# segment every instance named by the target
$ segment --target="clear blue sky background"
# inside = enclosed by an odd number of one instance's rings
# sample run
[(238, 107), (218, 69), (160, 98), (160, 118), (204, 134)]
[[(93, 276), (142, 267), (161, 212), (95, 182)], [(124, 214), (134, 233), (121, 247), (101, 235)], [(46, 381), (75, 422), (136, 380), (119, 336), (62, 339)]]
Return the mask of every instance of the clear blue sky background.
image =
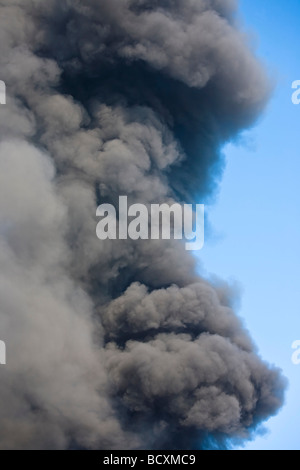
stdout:
[(300, 366), (294, 366), (291, 360), (293, 341), (300, 339), (300, 202), (300, 106), (293, 105), (291, 101), (292, 90), (291, 85), (294, 80), (300, 80), (300, 0), (240, 0), (240, 11), (244, 29), (251, 34), (251, 41), (276, 83), (273, 98), (263, 117), (254, 128), (243, 134), (242, 143), (235, 142), (225, 147), (227, 167), (222, 181), (218, 198), (215, 204), (206, 208), (213, 231), (200, 255), (206, 273), (214, 273), (227, 280), (236, 280), (241, 287), (241, 303), (239, 313), (245, 320), (246, 324), (264, 359), (281, 367), (289, 381), (286, 404), (277, 417), (266, 423), (267, 433), (246, 445), (246, 449), (300, 449)]

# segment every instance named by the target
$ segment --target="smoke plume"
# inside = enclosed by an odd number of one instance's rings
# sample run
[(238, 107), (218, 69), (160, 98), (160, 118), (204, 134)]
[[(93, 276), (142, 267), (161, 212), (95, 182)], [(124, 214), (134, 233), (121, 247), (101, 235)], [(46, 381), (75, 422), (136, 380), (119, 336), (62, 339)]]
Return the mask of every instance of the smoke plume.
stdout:
[(146, 448), (193, 449), (224, 445), (232, 439), (247, 439), (260, 423), (277, 412), (282, 404), (285, 383), (279, 371), (262, 361), (247, 331), (233, 310), (230, 291), (212, 285), (197, 274), (194, 257), (186, 252), (181, 241), (98, 240), (96, 236), (96, 207), (103, 202), (117, 203), (119, 195), (127, 195), (130, 203), (203, 202), (212, 195), (224, 168), (220, 147), (257, 119), (270, 93), (265, 74), (237, 26), (235, 0), (4, 0), (0, 0), (0, 77), (7, 85), (7, 105), (0, 105), (0, 333), (7, 346), (7, 365), (0, 368), (0, 448), (5, 449), (53, 449), (76, 448), (99, 449), (133, 449)]

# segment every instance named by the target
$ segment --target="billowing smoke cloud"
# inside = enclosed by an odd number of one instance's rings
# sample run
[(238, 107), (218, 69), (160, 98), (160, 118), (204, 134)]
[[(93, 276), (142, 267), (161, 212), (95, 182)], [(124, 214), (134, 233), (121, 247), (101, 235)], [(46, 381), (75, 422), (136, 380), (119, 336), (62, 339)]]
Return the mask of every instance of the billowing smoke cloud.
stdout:
[(108, 449), (125, 448), (203, 448), (221, 445), (232, 438), (247, 438), (260, 422), (277, 412), (283, 401), (284, 382), (279, 371), (261, 360), (248, 334), (232, 309), (230, 291), (211, 285), (197, 275), (194, 259), (179, 241), (99, 241), (96, 236), (96, 207), (103, 202), (117, 203), (119, 195), (127, 195), (130, 202), (154, 203), (171, 202), (202, 202), (212, 194), (222, 173), (221, 145), (255, 120), (268, 98), (268, 85), (263, 72), (236, 26), (235, 0), (49, 0), (0, 0), (0, 78), (7, 83), (7, 104), (0, 107), (0, 335), (7, 345), (7, 366), (1, 366), (0, 399), (0, 445), (1, 449), (88, 448)]

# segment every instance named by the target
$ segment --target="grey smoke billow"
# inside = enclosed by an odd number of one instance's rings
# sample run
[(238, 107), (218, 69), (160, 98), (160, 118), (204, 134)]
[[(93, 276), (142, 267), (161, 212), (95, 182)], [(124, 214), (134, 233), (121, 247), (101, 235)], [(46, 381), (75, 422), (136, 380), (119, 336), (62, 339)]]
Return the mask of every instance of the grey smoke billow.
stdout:
[(236, 2), (232, 0), (43, 0), (0, 0), (0, 78), (7, 83), (7, 104), (0, 107), (0, 335), (7, 345), (8, 364), (0, 369), (0, 449), (63, 449), (67, 448), (110, 449), (166, 448), (200, 449), (226, 446), (232, 439), (248, 439), (260, 423), (277, 412), (283, 402), (285, 383), (279, 370), (266, 364), (260, 357), (240, 319), (234, 313), (229, 292), (211, 284), (197, 275), (195, 261), (179, 241), (99, 241), (96, 236), (96, 207), (103, 202), (117, 203), (119, 195), (127, 195), (130, 203), (203, 202), (212, 195), (224, 170), (220, 147), (258, 117), (268, 98), (269, 86), (262, 69), (235, 23)]

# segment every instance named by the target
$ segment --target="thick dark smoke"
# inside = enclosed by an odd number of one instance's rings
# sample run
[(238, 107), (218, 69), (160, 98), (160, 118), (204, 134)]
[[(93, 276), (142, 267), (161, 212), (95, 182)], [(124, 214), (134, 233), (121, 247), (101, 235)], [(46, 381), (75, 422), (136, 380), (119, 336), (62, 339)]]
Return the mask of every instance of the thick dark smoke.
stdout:
[(1, 366), (0, 399), (0, 445), (1, 449), (126, 448), (181, 448), (190, 449), (223, 446), (231, 439), (247, 439), (258, 424), (277, 412), (283, 401), (284, 382), (278, 370), (264, 363), (231, 306), (230, 292), (212, 285), (197, 275), (194, 260), (180, 241), (99, 241), (96, 236), (96, 207), (103, 202), (117, 203), (119, 195), (127, 195), (130, 203), (203, 202), (213, 193), (223, 170), (220, 146), (254, 121), (263, 109), (270, 91), (262, 69), (247, 46), (245, 37), (238, 31), (235, 18), (236, 1), (230, 0), (0, 0), (0, 78), (7, 84), (7, 104), (0, 107), (0, 335), (7, 345), (7, 366)]

